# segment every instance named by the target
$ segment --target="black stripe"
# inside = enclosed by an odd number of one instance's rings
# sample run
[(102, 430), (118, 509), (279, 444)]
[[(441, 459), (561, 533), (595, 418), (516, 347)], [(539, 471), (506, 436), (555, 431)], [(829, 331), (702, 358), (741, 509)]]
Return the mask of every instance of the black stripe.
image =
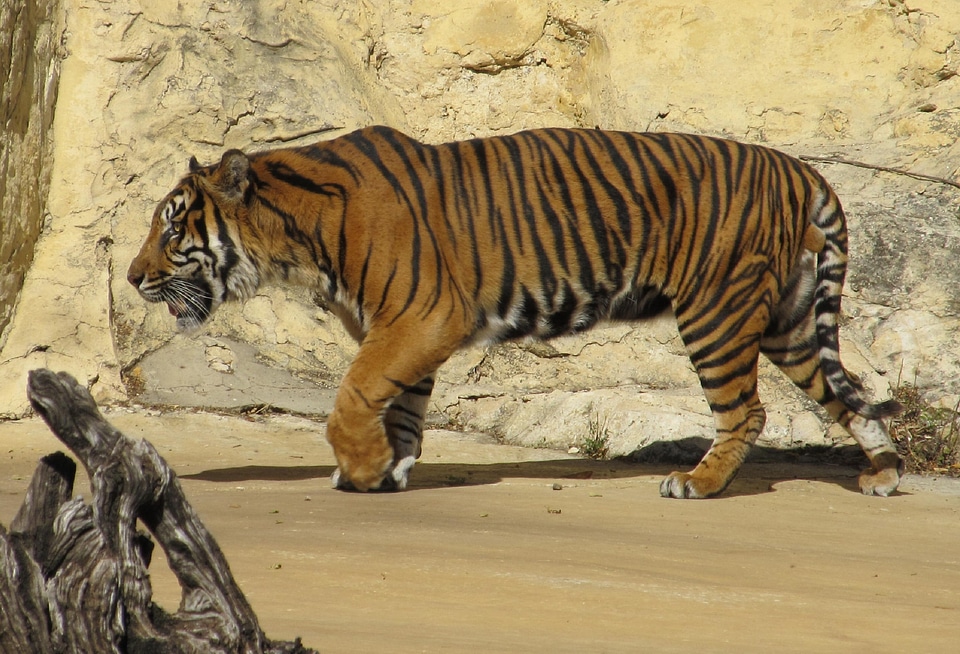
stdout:
[(305, 157), (322, 164), (326, 164), (334, 166), (346, 171), (351, 177), (354, 183), (359, 185), (362, 180), (362, 176), (360, 172), (353, 163), (345, 159), (325, 145), (316, 144), (304, 148), (300, 151)]
[[(557, 279), (553, 271), (553, 264), (547, 255), (543, 243), (538, 234), (541, 223), (540, 216), (535, 211), (528, 193), (526, 175), (524, 169), (528, 167), (535, 169), (539, 168), (539, 163), (531, 152), (527, 149), (528, 157), (524, 157), (524, 153), (520, 149), (519, 139), (509, 137), (504, 139), (504, 143), (510, 154), (513, 176), (516, 180), (516, 193), (519, 203), (519, 213), (522, 217), (527, 227), (527, 232), (535, 253), (542, 293), (547, 297), (551, 297), (555, 294), (557, 287)], [(519, 233), (520, 221), (519, 216), (515, 213), (512, 217)], [(513, 192), (513, 184), (508, 184), (508, 188)]]
[(364, 306), (365, 288), (369, 269), (369, 265), (372, 257), (373, 249), (372, 242), (368, 242), (367, 250), (361, 271), (360, 279), (356, 293), (356, 301), (358, 316), (357, 316), (361, 328), (364, 323)]
[(394, 411), (403, 414), (408, 417), (413, 418), (419, 421), (423, 419), (423, 416), (419, 413), (409, 409), (397, 403), (394, 403), (389, 406), (389, 411)]
[(400, 380), (388, 377), (387, 380), (396, 387), (401, 390), (401, 392), (425, 397), (431, 395), (433, 386), (432, 381), (427, 388), (422, 388), (423, 379), (413, 384), (406, 384)]
[(422, 429), (402, 423), (394, 422), (388, 422), (385, 426), (394, 430), (407, 433), (418, 439), (422, 436)]
[(417, 244), (417, 252), (413, 259), (412, 269), (416, 272), (417, 283), (412, 285), (403, 311), (395, 317), (394, 322), (412, 303), (419, 287), (419, 267), (421, 246), (420, 228), (425, 230), (431, 242), (436, 262), (436, 274), (434, 282), (433, 301), (422, 308), (421, 315), (425, 316), (435, 309), (442, 295), (443, 281), (441, 261), (442, 257), (436, 235), (429, 221), (427, 195), (420, 174), (421, 170), (413, 165), (406, 150), (400, 142), (398, 137), (402, 137), (419, 154), (425, 146), (394, 130), (382, 126), (373, 129), (399, 157), (405, 169), (407, 180), (413, 187), (419, 209), (419, 213), (409, 204), (411, 219), (415, 221), (414, 239)]
[(397, 267), (395, 264), (391, 269), (390, 273), (384, 286), (380, 301), (378, 306), (374, 313), (374, 316), (379, 315), (383, 309), (389, 296), (389, 292), (397, 272)]
[[(571, 184), (559, 158), (555, 156), (550, 158), (555, 188), (559, 190), (561, 199), (561, 205), (565, 212), (576, 255), (578, 270), (578, 275), (581, 287), (589, 293), (595, 292), (597, 284), (591, 256), (587, 252), (580, 224), (580, 216), (572, 214), (572, 210), (575, 205), (570, 189)], [(564, 142), (559, 136), (568, 132), (551, 130), (543, 133), (555, 144), (566, 163), (572, 168), (577, 169), (569, 144)], [(602, 257), (606, 252), (600, 252)]]
[(555, 301), (559, 306), (547, 316), (548, 328), (548, 332), (542, 336), (546, 338), (566, 333), (572, 328), (572, 323), (573, 317), (579, 305), (578, 299), (573, 292), (567, 280), (564, 280)]
[(477, 232), (476, 215), (479, 210), (477, 203), (477, 195), (466, 184), (467, 175), (464, 169), (464, 153), (461, 143), (451, 144), (451, 152), (456, 171), (455, 183), (457, 188), (455, 195), (458, 216), (467, 227), (470, 235), (470, 247), (472, 259), (474, 278), (474, 286), (472, 296), (474, 300), (478, 299), (483, 283), (483, 269), (484, 265), (481, 259)]
[(327, 196), (337, 195), (331, 189), (329, 184), (320, 184), (313, 180), (298, 173), (285, 163), (267, 160), (266, 167), (271, 175), (278, 180), (302, 190), (315, 194)]
[(565, 273), (569, 273), (569, 268), (563, 223), (550, 201), (555, 194), (549, 179), (545, 175), (549, 168), (547, 164), (548, 159), (556, 166), (554, 154), (545, 144), (539, 134), (532, 132), (527, 132), (522, 135), (531, 151), (531, 155), (538, 164), (533, 167), (534, 180), (540, 212), (539, 216), (540, 222), (545, 223), (551, 232), (553, 239), (553, 254), (561, 270)]

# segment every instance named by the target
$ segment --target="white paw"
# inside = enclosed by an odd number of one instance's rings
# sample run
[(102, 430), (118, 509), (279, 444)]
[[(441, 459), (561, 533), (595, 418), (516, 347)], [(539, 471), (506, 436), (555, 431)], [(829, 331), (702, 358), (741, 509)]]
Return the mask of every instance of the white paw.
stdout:
[[(370, 490), (385, 492), (403, 490), (407, 487), (410, 472), (416, 461), (416, 457), (411, 455), (403, 458), (396, 462), (377, 487)], [(344, 476), (338, 466), (331, 476), (331, 485), (333, 489), (352, 491), (356, 489), (351, 481)]]
[(416, 456), (409, 455), (397, 461), (390, 475), (394, 481), (397, 490), (404, 490), (408, 483), (410, 470), (412, 469), (416, 461)]

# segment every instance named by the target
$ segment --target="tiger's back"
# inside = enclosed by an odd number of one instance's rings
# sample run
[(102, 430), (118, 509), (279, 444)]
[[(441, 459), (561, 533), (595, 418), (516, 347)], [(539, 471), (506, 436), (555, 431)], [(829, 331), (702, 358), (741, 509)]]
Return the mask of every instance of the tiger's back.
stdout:
[[(764, 268), (765, 282), (779, 292), (801, 252), (808, 221), (807, 209), (816, 196), (830, 191), (818, 174), (807, 166), (776, 151), (725, 140), (674, 134), (640, 134), (548, 129), (432, 147), (408, 144), (426, 154), (407, 176), (431, 185), (437, 206), (416, 216), (449, 250), (426, 251), (413, 262), (422, 266), (432, 257), (452, 262), (450, 300), (477, 304), (476, 323), (481, 340), (492, 341), (527, 336), (542, 338), (584, 330), (604, 318), (631, 320), (657, 311), (674, 299), (683, 308), (705, 300), (718, 305), (739, 289), (726, 283), (738, 275), (733, 269), (752, 261)], [(751, 202), (751, 195), (766, 185), (768, 206)], [(764, 215), (774, 207), (776, 221)]]
[[(184, 182), (195, 209), (182, 211), (185, 224), (203, 223), (213, 260), (240, 262), (209, 274), (193, 271), (190, 283), (218, 300), (196, 318), (199, 323), (237, 288), (254, 288), (273, 277), (317, 287), (362, 345), (341, 386), (327, 432), (340, 463), (338, 483), (364, 489), (385, 483), (402, 487), (421, 446), (423, 418), (436, 370), (455, 350), (471, 342), (488, 343), (524, 337), (545, 338), (586, 329), (602, 319), (637, 320), (671, 307), (717, 422), (718, 438), (696, 470), (670, 475), (660, 490), (665, 496), (700, 497), (719, 493), (732, 478), (766, 419), (756, 393), (756, 364), (760, 350), (857, 437), (875, 465), (860, 481), (866, 492), (891, 492), (899, 478), (899, 461), (879, 418), (896, 410), (895, 404), (868, 405), (838, 360), (837, 317), (846, 261), (846, 226), (838, 199), (820, 175), (805, 163), (768, 148), (700, 136), (550, 129), (431, 146), (378, 126), (310, 146), (247, 155), (228, 151), (219, 165), (197, 169)], [(169, 198), (158, 210), (148, 242), (131, 266), (130, 279), (148, 299), (171, 302), (149, 284), (163, 258), (156, 247), (173, 214)]]

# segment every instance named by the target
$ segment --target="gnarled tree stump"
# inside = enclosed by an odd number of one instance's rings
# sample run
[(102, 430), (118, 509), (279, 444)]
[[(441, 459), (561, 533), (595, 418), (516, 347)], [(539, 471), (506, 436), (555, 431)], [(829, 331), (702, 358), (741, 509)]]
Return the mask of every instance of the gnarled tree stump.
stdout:
[[(93, 494), (92, 504), (71, 498), (77, 465), (61, 452), (43, 457), (35, 473), (22, 506), (7, 531), (0, 528), (0, 652), (156, 653), (309, 653), (298, 642), (267, 641), (248, 602), (234, 580), (222, 552), (187, 501), (175, 474), (149, 442), (130, 440), (103, 419), (91, 395), (68, 374), (35, 369), (29, 376), (27, 397), (58, 438), (78, 457), (89, 473)], [(171, 615), (154, 604), (148, 569), (154, 544), (150, 536), (136, 529), (138, 518), (163, 549), (182, 589), (181, 609)]]

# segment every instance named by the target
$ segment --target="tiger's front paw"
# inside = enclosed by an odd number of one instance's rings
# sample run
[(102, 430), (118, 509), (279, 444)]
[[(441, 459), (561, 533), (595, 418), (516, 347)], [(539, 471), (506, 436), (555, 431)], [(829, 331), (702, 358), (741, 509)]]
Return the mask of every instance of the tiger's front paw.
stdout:
[(353, 480), (342, 473), (339, 466), (331, 476), (331, 484), (334, 489), (348, 491), (358, 491), (387, 492), (404, 490), (408, 484), (410, 471), (416, 462), (416, 457), (408, 456), (395, 462), (388, 468), (375, 485), (371, 484), (364, 487), (358, 486)]
[(718, 479), (714, 476), (701, 474), (696, 471), (692, 473), (673, 472), (660, 483), (660, 493), (662, 497), (684, 499), (700, 499), (710, 497), (721, 493), (729, 481), (725, 479)]
[(332, 481), (334, 488), (354, 490), (364, 492), (373, 489), (378, 489), (393, 466), (393, 452), (384, 440), (382, 449), (370, 446), (363, 448), (334, 448), (339, 466), (332, 476)]

